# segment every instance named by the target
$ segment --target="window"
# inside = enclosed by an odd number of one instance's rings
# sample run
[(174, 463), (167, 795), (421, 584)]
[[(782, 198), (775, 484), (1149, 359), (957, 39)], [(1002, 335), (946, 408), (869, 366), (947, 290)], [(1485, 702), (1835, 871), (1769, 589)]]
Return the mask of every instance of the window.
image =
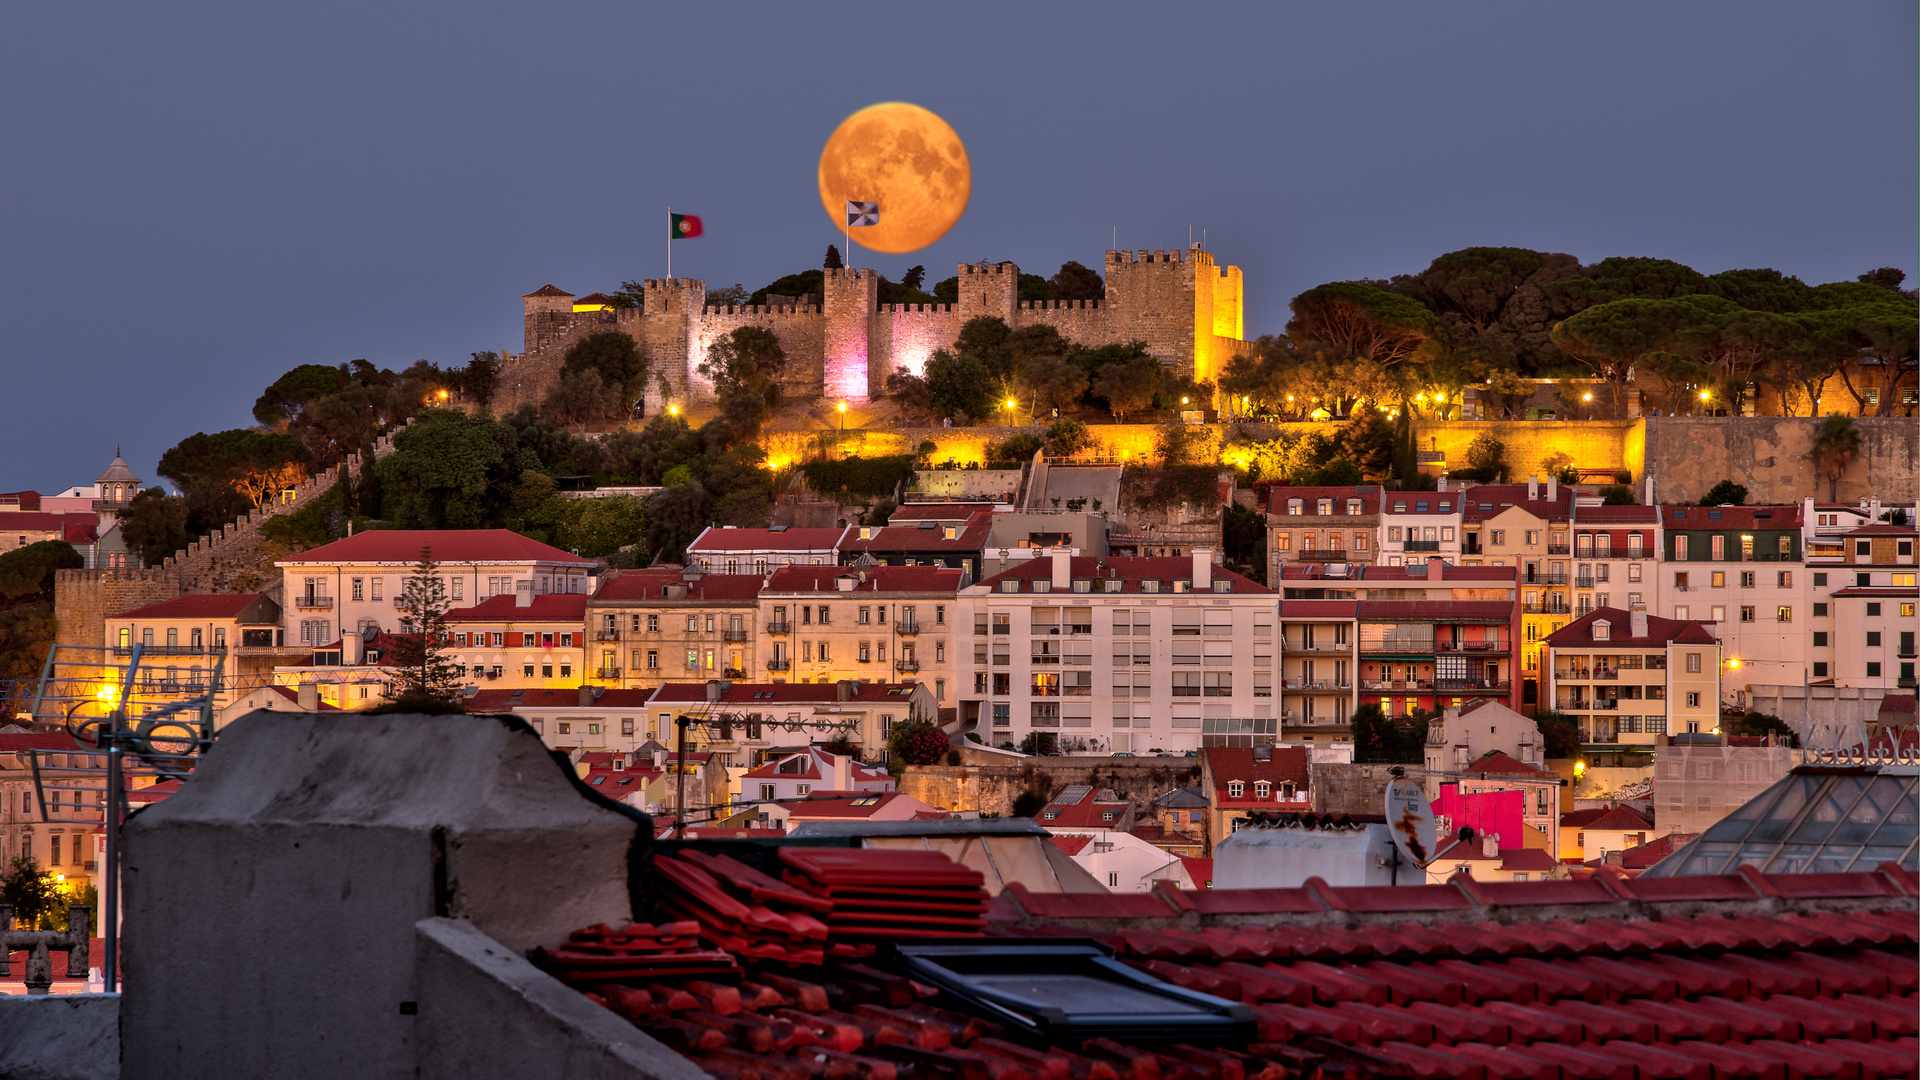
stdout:
[(1689, 559), (1689, 537), (1683, 533), (1674, 537), (1674, 557), (1676, 561), (1684, 561)]
[(535, 667), (531, 664), (523, 664), (523, 678), (533, 678)]
[(1740, 608), (1739, 621), (1746, 623), (1751, 623), (1755, 621), (1755, 607), (1751, 605), (1742, 605)]
[(373, 577), (370, 582), (371, 590), (371, 600), (378, 601), (382, 599), (383, 585), (384, 579), (380, 577)]
[(364, 579), (356, 577), (351, 579), (350, 584), (351, 600), (358, 602), (364, 600)]
[(1754, 572), (1741, 572), (1740, 577), (1740, 583), (1742, 588), (1754, 588), (1756, 585), (1756, 576)]
[(1817, 661), (1812, 664), (1812, 671), (1811, 673), (1813, 677), (1827, 677), (1829, 674), (1829, 666), (1828, 662), (1822, 661)]
[(1228, 794), (1230, 798), (1238, 799), (1244, 797), (1245, 786), (1244, 782), (1239, 780), (1233, 780), (1228, 783)]
[(1271, 794), (1271, 786), (1270, 782), (1262, 780), (1256, 782), (1254, 786), (1255, 796), (1258, 799), (1264, 800), (1269, 798)]
[(1697, 652), (1688, 652), (1686, 656), (1685, 670), (1689, 673), (1700, 673), (1702, 669), (1701, 664), (1701, 654)]
[(1195, 697), (1201, 695), (1201, 672), (1176, 672), (1171, 674), (1171, 691), (1173, 697)]
[(1865, 663), (1865, 673), (1867, 677), (1879, 677), (1881, 674), (1881, 663), (1876, 661), (1870, 661)]
[(1791, 606), (1781, 605), (1776, 608), (1776, 621), (1780, 623), (1790, 623), (1792, 620), (1792, 610)]
[(1603, 641), (1610, 640), (1610, 623), (1606, 620), (1597, 620), (1592, 626), (1592, 636), (1595, 641)]
[(1452, 526), (1441, 527), (1441, 541), (1452, 542), (1455, 538), (1455, 531)]
[(1711, 576), (1711, 585), (1715, 588), (1724, 588), (1726, 584), (1726, 576), (1725, 572), (1713, 572)]
[(1881, 632), (1877, 631), (1867, 631), (1865, 637), (1865, 644), (1868, 648), (1881, 646)]
[(1504, 545), (1506, 542), (1504, 529), (1495, 529), (1490, 531), (1491, 535), (1490, 544), (1498, 546)]
[(1817, 572), (1812, 575), (1813, 579), (1812, 584), (1817, 587), (1825, 587), (1828, 583), (1828, 577), (1827, 573)]
[(1388, 527), (1388, 534), (1387, 539), (1391, 542), (1400, 542), (1403, 538), (1403, 531), (1401, 527), (1396, 526)]
[(1827, 647), (1829, 643), (1827, 631), (1814, 631), (1812, 634), (1812, 645), (1815, 647)]
[(1792, 587), (1792, 573), (1789, 571), (1781, 571), (1776, 573), (1776, 587), (1784, 588), (1788, 588)]
[(1828, 606), (1827, 602), (1819, 602), (1814, 604), (1812, 614), (1816, 617), (1825, 617), (1829, 615)]
[(1870, 602), (1865, 605), (1865, 615), (1869, 617), (1877, 617), (1883, 614), (1881, 610), (1882, 606), (1879, 602)]
[(1686, 695), (1686, 706), (1689, 708), (1698, 708), (1700, 704), (1700, 700), (1701, 696), (1699, 692), (1688, 692)]

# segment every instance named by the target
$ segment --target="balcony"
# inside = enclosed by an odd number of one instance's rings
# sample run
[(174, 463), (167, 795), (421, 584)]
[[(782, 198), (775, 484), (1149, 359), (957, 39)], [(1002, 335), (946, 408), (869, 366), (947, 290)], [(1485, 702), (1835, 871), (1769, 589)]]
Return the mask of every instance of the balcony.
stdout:
[(721, 630), (722, 641), (733, 643), (740, 643), (745, 642), (748, 638), (748, 631), (744, 629), (730, 629)]
[(308, 610), (328, 610), (332, 608), (334, 603), (333, 598), (329, 596), (313, 594), (297, 595), (294, 599), (294, 605), (297, 609)]
[(921, 665), (917, 660), (911, 659), (902, 659), (896, 661), (894, 667), (897, 672), (908, 673), (919, 672)]
[(607, 642), (619, 641), (621, 638), (621, 632), (616, 629), (603, 629), (596, 634), (596, 641)]
[(1522, 609), (1525, 614), (1553, 614), (1564, 615), (1571, 614), (1570, 605), (1562, 601), (1557, 601), (1546, 603), (1531, 603), (1523, 604)]
[(598, 678), (608, 680), (620, 679), (621, 671), (619, 667), (599, 668), (596, 674)]
[(1503, 653), (1509, 651), (1508, 643), (1501, 641), (1453, 641), (1441, 640), (1436, 643), (1436, 651), (1444, 652)]
[(783, 658), (776, 658), (766, 661), (766, 667), (768, 671), (783, 672), (791, 670), (791, 662)]
[(1618, 711), (1619, 703), (1617, 699), (1596, 699), (1592, 700), (1577, 700), (1563, 704), (1559, 708), (1569, 711)]
[(1360, 648), (1363, 653), (1406, 655), (1423, 655), (1435, 653), (1435, 643), (1433, 638), (1402, 637), (1376, 638), (1369, 637), (1361, 639)]
[(894, 623), (895, 634), (902, 636), (910, 636), (917, 635), (920, 630), (917, 620), (899, 620)]
[(792, 628), (790, 623), (784, 620), (770, 622), (766, 624), (767, 633), (771, 635), (786, 635), (791, 633)]
[(1403, 548), (1407, 552), (1439, 552), (1440, 548), (1440, 541), (1434, 540), (1406, 540)]
[(1574, 587), (1580, 589), (1591, 589), (1595, 588), (1595, 579), (1590, 576), (1582, 575), (1575, 578)]
[(1293, 561), (1310, 562), (1343, 562), (1352, 561), (1346, 549), (1309, 549), (1293, 553)]
[(1351, 680), (1319, 680), (1309, 681), (1301, 679), (1289, 679), (1283, 681), (1283, 689), (1301, 691), (1315, 690), (1328, 691), (1350, 691), (1354, 688)]
[[(223, 649), (211, 648), (195, 645), (148, 645), (139, 646), (141, 653), (145, 656), (181, 655), (185, 656), (214, 655), (221, 653)], [(133, 651), (133, 646), (116, 646), (113, 651), (116, 656), (130, 656)]]
[(1436, 680), (1432, 688), (1438, 692), (1455, 693), (1484, 694), (1488, 693), (1509, 694), (1511, 690), (1511, 683), (1504, 680)]
[(1569, 545), (1564, 543), (1555, 544), (1549, 543), (1546, 548), (1546, 553), (1550, 556), (1565, 556), (1570, 554), (1570, 550)]
[(1434, 682), (1422, 680), (1362, 680), (1361, 689), (1369, 691), (1407, 692), (1431, 692), (1435, 686)]
[(1330, 652), (1349, 653), (1353, 650), (1350, 642), (1319, 642), (1302, 644), (1297, 646), (1283, 639), (1281, 647), (1285, 652)]

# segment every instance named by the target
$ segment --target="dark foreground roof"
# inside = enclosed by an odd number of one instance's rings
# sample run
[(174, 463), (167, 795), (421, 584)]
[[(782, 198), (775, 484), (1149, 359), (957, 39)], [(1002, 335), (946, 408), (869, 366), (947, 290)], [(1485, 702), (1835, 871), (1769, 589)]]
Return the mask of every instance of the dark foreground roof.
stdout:
[[(1623, 879), (1606, 870), (1581, 880), (1489, 885), (1461, 877), (1442, 885), (1338, 889), (1313, 878), (1303, 889), (1182, 890), (1162, 884), (1149, 894), (1044, 894), (1015, 885), (989, 902), (985, 933), (964, 940), (988, 945), (1061, 949), (1068, 939), (1092, 940), (1131, 970), (1213, 999), (1232, 1018), (1199, 1046), (1154, 1038), (1150, 1024), (1100, 1037), (1040, 1037), (924, 980), (903, 978), (886, 942), (841, 946), (824, 930), (828, 962), (817, 965), (770, 964), (690, 938), (662, 970), (705, 964), (734, 976), (641, 977), (577, 985), (722, 1080), (1284, 1080), (1296, 1077), (1619, 1078), (1867, 1077), (1912, 1075), (1920, 1053), (1914, 874), (1889, 865), (1869, 873)], [(740, 881), (728, 887), (777, 907), (787, 881)], [(1061, 993), (1057, 1025), (1082, 1020), (1086, 1001)], [(752, 917), (799, 932), (807, 923), (795, 915)], [(636, 942), (669, 930), (633, 927)]]

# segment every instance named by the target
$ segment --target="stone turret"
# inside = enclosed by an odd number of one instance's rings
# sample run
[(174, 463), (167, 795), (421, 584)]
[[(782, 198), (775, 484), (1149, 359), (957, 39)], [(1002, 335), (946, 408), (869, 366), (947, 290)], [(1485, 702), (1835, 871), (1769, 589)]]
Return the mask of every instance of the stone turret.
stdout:
[(878, 299), (878, 274), (872, 269), (825, 269), (823, 285), (824, 340), (824, 393), (829, 399), (862, 402), (868, 400), (871, 386), (876, 389), (884, 384), (886, 370), (883, 365), (876, 379), (869, 369), (871, 323)]
[(116, 446), (116, 455), (109, 467), (96, 480), (99, 496), (94, 502), (93, 507), (99, 514), (103, 525), (117, 519), (118, 515), (126, 510), (137, 493), (141, 480), (132, 471)]
[(989, 265), (984, 262), (977, 264), (959, 264), (958, 269), (958, 303), (954, 306), (961, 326), (973, 318), (988, 316), (1000, 318), (1013, 325), (1017, 306), (1019, 269), (1012, 261)]

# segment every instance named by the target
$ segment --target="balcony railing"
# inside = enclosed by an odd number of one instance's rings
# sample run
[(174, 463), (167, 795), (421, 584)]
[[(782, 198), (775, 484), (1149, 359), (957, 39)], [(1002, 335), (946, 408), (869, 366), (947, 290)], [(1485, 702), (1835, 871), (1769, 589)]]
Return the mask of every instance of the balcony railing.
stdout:
[(330, 596), (308, 594), (310, 595), (295, 595), (294, 606), (299, 609), (332, 609), (334, 599)]
[(1298, 561), (1329, 562), (1342, 562), (1353, 561), (1345, 549), (1312, 549), (1293, 552), (1293, 560)]
[(1581, 589), (1591, 589), (1595, 588), (1595, 579), (1590, 576), (1581, 575), (1576, 577), (1574, 587)]
[(766, 661), (766, 670), (773, 671), (783, 672), (791, 669), (791, 662), (786, 659), (777, 658)]
[(1346, 691), (1354, 689), (1351, 680), (1318, 680), (1310, 681), (1299, 679), (1283, 680), (1283, 689), (1290, 690), (1316, 690), (1333, 691), (1337, 690)]
[(1285, 652), (1335, 652), (1348, 653), (1352, 651), (1353, 645), (1348, 642), (1321, 642), (1298, 644), (1283, 639), (1281, 647)]
[(1597, 699), (1593, 700), (1578, 700), (1561, 705), (1560, 707), (1569, 711), (1618, 711), (1619, 707), (1618, 699)]
[(1376, 653), (1407, 654), (1429, 654), (1435, 651), (1434, 638), (1395, 637), (1389, 638), (1369, 638), (1363, 637), (1360, 644), (1361, 651)]
[(620, 678), (621, 670), (618, 666), (610, 668), (600, 668), (597, 672), (597, 677), (603, 679), (616, 679)]
[(894, 625), (895, 633), (902, 636), (910, 636), (917, 635), (920, 630), (917, 620), (897, 620)]
[(1571, 614), (1570, 606), (1563, 602), (1555, 602), (1551, 603), (1529, 603), (1523, 605), (1523, 612), (1527, 614)]
[(770, 622), (766, 624), (768, 634), (773, 635), (785, 635), (791, 633), (792, 627), (789, 622), (783, 620)]
[(1430, 691), (1434, 689), (1434, 682), (1422, 680), (1363, 680), (1361, 684), (1362, 689), (1371, 691), (1412, 692)]
[(895, 670), (901, 672), (919, 672), (921, 665), (917, 660), (911, 659), (903, 659), (895, 661)]
[(730, 629), (722, 630), (721, 634), (723, 641), (735, 643), (745, 642), (748, 637), (748, 631), (744, 629)]
[(1570, 552), (1569, 545), (1564, 543), (1558, 544), (1551, 543), (1547, 545), (1546, 551), (1549, 556), (1567, 556)]
[(1404, 544), (1404, 550), (1408, 552), (1438, 552), (1440, 548), (1440, 541), (1434, 540), (1406, 540)]
[(1434, 690), (1442, 692), (1491, 693), (1511, 693), (1511, 683), (1505, 680), (1438, 680), (1433, 684)]
[(1441, 640), (1436, 643), (1437, 652), (1470, 652), (1493, 653), (1510, 651), (1508, 644), (1503, 641), (1457, 641)]
[[(215, 655), (225, 651), (224, 649), (192, 645), (143, 645), (139, 647), (145, 656), (165, 655)], [(113, 651), (116, 656), (130, 656), (133, 651), (133, 646), (116, 646)]]
[(617, 641), (621, 639), (621, 632), (617, 629), (603, 629), (596, 634), (596, 640), (604, 642)]

